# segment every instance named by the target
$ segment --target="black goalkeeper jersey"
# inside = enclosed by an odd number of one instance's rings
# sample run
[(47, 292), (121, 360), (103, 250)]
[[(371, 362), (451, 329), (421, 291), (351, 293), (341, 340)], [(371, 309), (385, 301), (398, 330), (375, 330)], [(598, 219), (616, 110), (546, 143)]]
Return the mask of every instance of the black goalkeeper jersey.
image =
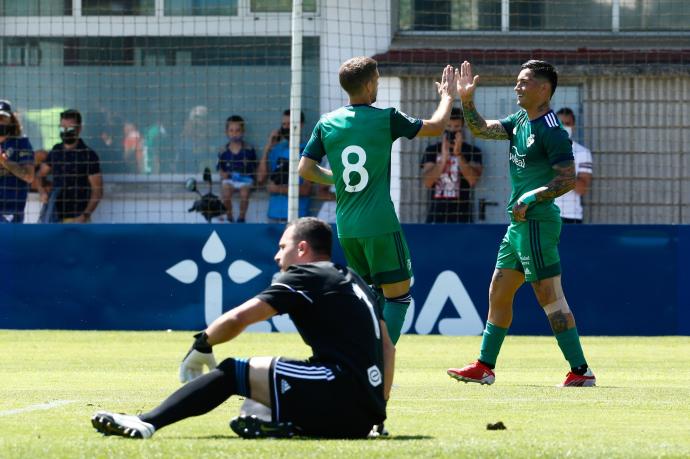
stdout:
[(269, 304), (281, 314), (288, 313), (305, 343), (311, 347), (313, 354), (312, 361), (336, 365), (348, 372), (360, 383), (365, 396), (365, 404), (377, 413), (385, 414), (385, 402), (383, 396), (383, 363), (382, 332), (380, 328), (381, 312), (374, 295), (364, 281), (350, 269), (330, 262), (318, 262), (291, 266), (274, 281), (271, 285), (256, 297)]

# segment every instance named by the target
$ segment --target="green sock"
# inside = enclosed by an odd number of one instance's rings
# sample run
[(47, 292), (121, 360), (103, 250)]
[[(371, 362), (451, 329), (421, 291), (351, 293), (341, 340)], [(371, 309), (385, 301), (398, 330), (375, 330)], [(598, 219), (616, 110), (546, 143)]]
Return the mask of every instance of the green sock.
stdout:
[(499, 352), (505, 337), (507, 335), (508, 329), (497, 326), (488, 321), (487, 320), (483, 336), (479, 360), (493, 368), (495, 366)]
[(404, 322), (409, 303), (405, 304), (391, 301), (387, 299), (384, 303), (383, 312), (384, 319), (386, 323), (388, 332), (393, 344), (397, 344), (401, 334), (401, 330)]
[(570, 364), (571, 368), (575, 368), (586, 364), (586, 362), (576, 327), (575, 327), (555, 335), (559, 346), (565, 358)]

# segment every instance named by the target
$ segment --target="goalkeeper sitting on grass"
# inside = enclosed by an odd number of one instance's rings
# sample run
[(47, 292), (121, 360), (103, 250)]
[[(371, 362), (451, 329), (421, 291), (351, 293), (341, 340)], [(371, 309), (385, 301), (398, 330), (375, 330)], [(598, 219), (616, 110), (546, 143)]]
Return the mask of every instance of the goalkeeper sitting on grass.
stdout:
[[(249, 398), (271, 413), (270, 420), (244, 413), (230, 421), (230, 428), (242, 437), (248, 438), (302, 435), (337, 438), (365, 438), (375, 424), (382, 423), (386, 416), (386, 405), (393, 379), (395, 349), (389, 337), (374, 295), (363, 280), (350, 269), (331, 262), (332, 232), (327, 223), (312, 217), (305, 217), (288, 224), (280, 240), (275, 260), (283, 273), (273, 284), (253, 298), (222, 315), (203, 332), (196, 335), (194, 343), (181, 364), (180, 377), (186, 384), (153, 410), (137, 416), (98, 411), (92, 418), (92, 425), (105, 435), (118, 435), (131, 438), (149, 438), (158, 430), (177, 421), (209, 412), (233, 395)], [(294, 322), (304, 341), (312, 348), (313, 356), (306, 360), (264, 357), (246, 359), (229, 358), (216, 365), (211, 346), (234, 339), (249, 325), (286, 312)], [(209, 366), (210, 372), (202, 374), (203, 366)]]

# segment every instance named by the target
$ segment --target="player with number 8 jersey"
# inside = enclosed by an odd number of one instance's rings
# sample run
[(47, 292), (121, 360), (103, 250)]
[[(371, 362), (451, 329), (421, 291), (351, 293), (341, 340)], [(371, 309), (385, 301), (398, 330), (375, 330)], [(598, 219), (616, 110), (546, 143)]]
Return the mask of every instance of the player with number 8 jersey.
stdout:
[(399, 137), (414, 138), (422, 126), (422, 120), (411, 118), (393, 108), (379, 109), (370, 105), (359, 104), (345, 106), (323, 116), (317, 124), (302, 155), (319, 162), (327, 152), (333, 152), (328, 155), (336, 186), (336, 215), (339, 238), (369, 237), (401, 230), (390, 194), (391, 146)]
[[(391, 179), (391, 150), (393, 142), (401, 137), (432, 136), (438, 135), (444, 130), (449, 119), (454, 95), (458, 92), (455, 81), (456, 71), (450, 66), (445, 67), (440, 83), (436, 83), (440, 99), (439, 106), (428, 121), (411, 117), (394, 108), (379, 109), (371, 105), (376, 101), (379, 75), (376, 61), (367, 57), (355, 57), (342, 64), (339, 71), (340, 84), (349, 96), (349, 104), (322, 116), (302, 154), (299, 169), (303, 178), (322, 184), (336, 184), (336, 221), (339, 239), (349, 266), (368, 282), (381, 290), (384, 298), (383, 313), (391, 339), (396, 343), (399, 338), (407, 309), (411, 301), (410, 288), (412, 269), (409, 251), (390, 195)], [(325, 155), (332, 169), (327, 169), (318, 165)]]

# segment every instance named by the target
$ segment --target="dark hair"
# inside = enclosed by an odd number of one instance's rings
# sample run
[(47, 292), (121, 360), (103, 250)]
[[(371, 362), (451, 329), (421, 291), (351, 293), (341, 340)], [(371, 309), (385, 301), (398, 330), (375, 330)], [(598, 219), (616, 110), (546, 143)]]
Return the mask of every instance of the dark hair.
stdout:
[(462, 120), (464, 123), (464, 115), (462, 109), (455, 107), (451, 109), (450, 119), (453, 120)]
[(530, 60), (521, 65), (521, 70), (527, 69), (531, 70), (535, 77), (539, 79), (546, 80), (551, 84), (551, 97), (554, 94), (558, 84), (558, 75), (553, 65), (545, 61), (537, 60)]
[(12, 137), (16, 138), (21, 136), (22, 130), (21, 125), (18, 118), (17, 117), (12, 111), (9, 116), (10, 122), (9, 126), (11, 127), (8, 137)]
[(302, 240), (306, 241), (315, 253), (321, 255), (331, 256), (332, 244), (332, 230), (330, 224), (315, 217), (302, 217), (287, 224), (286, 229), (294, 226), (293, 240), (297, 242)]
[(561, 115), (570, 116), (572, 119), (574, 123), (576, 119), (573, 110), (568, 107), (564, 107), (559, 110), (558, 110), (556, 114)]
[(361, 91), (365, 84), (372, 80), (375, 76), (377, 71), (377, 63), (374, 59), (364, 56), (354, 57), (344, 62), (339, 69), (339, 79), (341, 87), (350, 95), (357, 94)]
[(230, 123), (240, 123), (241, 126), (244, 131), (245, 126), (245, 122), (243, 118), (241, 116), (237, 115), (232, 115), (226, 119), (226, 126), (225, 124), (226, 130), (227, 130)]
[[(305, 122), (305, 116), (303, 111), (300, 111), (300, 122), (303, 123)], [(287, 109), (283, 111), (283, 116), (287, 116), (289, 117), (291, 113), (291, 109)]]
[(82, 116), (78, 110), (74, 109), (68, 109), (60, 113), (60, 119), (66, 119), (75, 120), (80, 127), (82, 124)]

